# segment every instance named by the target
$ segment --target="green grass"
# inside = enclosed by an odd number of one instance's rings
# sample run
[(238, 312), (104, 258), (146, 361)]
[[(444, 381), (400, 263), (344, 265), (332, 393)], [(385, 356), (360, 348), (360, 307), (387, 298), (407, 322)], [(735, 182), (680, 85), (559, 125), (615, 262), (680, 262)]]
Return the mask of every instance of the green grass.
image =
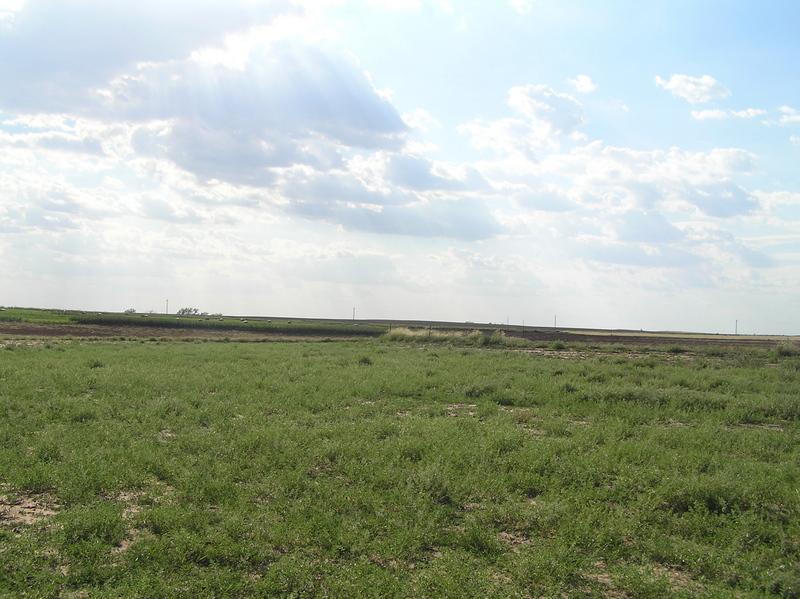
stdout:
[(0, 321), (30, 322), (47, 323), (68, 323), (73, 322), (73, 317), (79, 313), (60, 310), (48, 310), (28, 308), (13, 308), (3, 308), (0, 312)]
[(77, 324), (109, 326), (144, 327), (166, 329), (181, 329), (202, 333), (209, 330), (242, 331), (267, 335), (352, 337), (377, 337), (387, 332), (388, 325), (365, 323), (353, 323), (346, 321), (331, 321), (283, 318), (279, 319), (206, 316), (184, 316), (144, 313), (123, 314), (117, 313), (34, 309), (30, 308), (3, 308), (0, 312), (0, 321), (42, 323)]
[[(385, 339), (327, 343), (77, 342), (5, 343), (0, 359), (0, 597), (562, 597), (800, 597), (800, 358), (790, 352), (733, 352), (700, 356), (671, 351), (634, 358), (622, 353), (583, 352), (580, 359), (550, 357), (494, 346), (417, 345)], [(13, 506), (32, 515), (30, 524), (16, 518)]]

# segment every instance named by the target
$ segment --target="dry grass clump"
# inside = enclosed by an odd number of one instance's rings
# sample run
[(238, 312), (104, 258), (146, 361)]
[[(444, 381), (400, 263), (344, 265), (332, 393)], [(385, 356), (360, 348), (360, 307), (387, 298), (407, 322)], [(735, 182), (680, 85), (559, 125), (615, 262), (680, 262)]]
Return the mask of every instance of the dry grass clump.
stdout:
[(512, 338), (506, 337), (502, 331), (493, 331), (489, 332), (478, 330), (450, 330), (444, 331), (431, 328), (412, 329), (407, 327), (398, 327), (385, 334), (380, 338), (386, 341), (421, 343), (447, 343), (457, 345), (484, 346), (499, 345), (508, 345), (512, 342)]

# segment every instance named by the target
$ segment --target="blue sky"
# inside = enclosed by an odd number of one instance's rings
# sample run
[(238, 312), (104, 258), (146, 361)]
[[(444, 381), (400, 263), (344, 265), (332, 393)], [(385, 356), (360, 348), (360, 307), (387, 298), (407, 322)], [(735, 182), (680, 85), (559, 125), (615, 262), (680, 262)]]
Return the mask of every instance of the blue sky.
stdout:
[(284, 0), (278, 1), (0, 0), (0, 305), (143, 311), (191, 306), (215, 313), (307, 317), (357, 317), (492, 322), (572, 326), (715, 332), (747, 333), (800, 334), (800, 45), (792, 29), (800, 20), (797, 1), (682, 1), (641, 3), (537, 0)]

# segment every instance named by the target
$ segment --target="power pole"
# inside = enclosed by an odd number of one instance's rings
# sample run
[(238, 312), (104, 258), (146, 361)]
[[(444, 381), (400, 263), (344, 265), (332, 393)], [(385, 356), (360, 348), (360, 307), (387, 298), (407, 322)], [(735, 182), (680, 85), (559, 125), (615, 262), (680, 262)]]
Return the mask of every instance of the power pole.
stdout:
[(168, 315), (169, 312), (168, 307), (168, 298), (166, 301), (166, 314)]

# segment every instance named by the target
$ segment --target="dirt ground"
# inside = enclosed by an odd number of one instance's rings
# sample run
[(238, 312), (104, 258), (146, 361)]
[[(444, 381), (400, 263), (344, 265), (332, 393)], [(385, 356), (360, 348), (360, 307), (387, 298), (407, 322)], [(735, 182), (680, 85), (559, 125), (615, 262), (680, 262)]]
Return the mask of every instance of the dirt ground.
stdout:
[[(640, 334), (604, 332), (593, 334), (589, 332), (549, 331), (530, 329), (523, 333), (518, 330), (506, 331), (507, 336), (523, 337), (532, 342), (545, 342), (582, 343), (592, 345), (603, 345), (614, 344), (636, 347), (661, 347), (678, 346), (690, 350), (706, 347), (768, 349), (780, 344), (790, 343), (800, 347), (800, 339), (793, 337), (731, 335), (661, 334)], [(248, 341), (294, 337), (285, 333), (278, 335), (262, 332), (227, 330), (170, 328), (139, 326), (123, 326), (14, 322), (0, 322), (0, 337), (13, 338), (70, 338), (181, 339), (200, 339), (219, 340), (224, 339)]]
[(16, 338), (107, 338), (146, 339), (153, 338), (160, 339), (164, 338), (177, 339), (211, 339), (252, 340), (263, 339), (270, 336), (264, 333), (248, 331), (172, 328), (137, 326), (118, 326), (18, 322), (0, 322), (0, 336)]
[(517, 332), (506, 333), (507, 335), (522, 336), (526, 339), (536, 342), (546, 342), (561, 341), (565, 343), (580, 342), (592, 345), (617, 344), (627, 346), (638, 346), (659, 347), (678, 346), (688, 349), (696, 349), (704, 347), (741, 348), (758, 348), (767, 349), (772, 348), (781, 343), (790, 343), (799, 344), (800, 340), (788, 337), (703, 335), (684, 334), (672, 333), (668, 335), (650, 334), (620, 334), (606, 333), (600, 334), (543, 331), (539, 330), (522, 334)]

